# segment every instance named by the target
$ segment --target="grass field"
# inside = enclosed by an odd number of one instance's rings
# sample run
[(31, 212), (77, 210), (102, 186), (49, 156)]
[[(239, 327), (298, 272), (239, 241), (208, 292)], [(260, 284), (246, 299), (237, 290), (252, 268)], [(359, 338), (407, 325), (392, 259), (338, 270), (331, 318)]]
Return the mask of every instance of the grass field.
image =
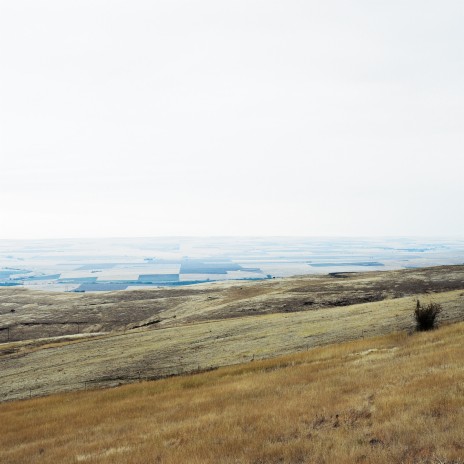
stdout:
[(464, 462), (464, 322), (445, 326), (431, 332), (408, 334), (404, 332), (332, 345), (269, 360), (256, 361), (199, 374), (132, 384), (112, 389), (70, 393), (0, 404), (0, 462), (7, 464), (40, 463), (307, 463), (405, 463), (455, 464)]
[[(107, 293), (102, 295), (53, 294), (11, 289), (0, 290), (0, 314), (2, 318), (0, 360), (0, 463), (251, 463), (333, 463), (464, 464), (464, 265), (411, 270), (274, 279), (262, 282), (217, 283), (189, 288)], [(413, 311), (418, 297), (425, 304), (432, 301), (443, 306), (438, 329), (429, 333), (414, 333)]]
[[(235, 364), (292, 353), (323, 345), (339, 343), (353, 339), (410, 330), (414, 327), (412, 310), (415, 306), (415, 296), (354, 305), (288, 313), (274, 313), (182, 324), (178, 326), (156, 329), (149, 328), (104, 334), (90, 338), (73, 338), (24, 341), (0, 345), (0, 399), (10, 400), (80, 389), (112, 386), (142, 379), (153, 379)], [(441, 320), (451, 322), (464, 320), (464, 294), (462, 290), (433, 294), (433, 300), (443, 305), (444, 311)], [(418, 295), (426, 303), (431, 295)]]
[(347, 273), (319, 276), (304, 276), (255, 282), (245, 281), (195, 285), (176, 288), (140, 289), (136, 290), (96, 293), (62, 293), (30, 290), (22, 288), (0, 288), (0, 343), (76, 334), (128, 330), (157, 321), (156, 327), (173, 327), (185, 323), (277, 313), (305, 312), (406, 297), (421, 294), (430, 294), (456, 290), (464, 290), (464, 266), (440, 266), (428, 268), (381, 272)]

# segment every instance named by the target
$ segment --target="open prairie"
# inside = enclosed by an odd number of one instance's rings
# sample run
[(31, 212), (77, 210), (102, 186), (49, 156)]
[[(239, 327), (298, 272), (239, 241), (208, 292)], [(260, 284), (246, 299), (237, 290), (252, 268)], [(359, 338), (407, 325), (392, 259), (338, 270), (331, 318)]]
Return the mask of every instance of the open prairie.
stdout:
[(300, 353), (228, 367), (204, 373), (122, 386), (114, 389), (75, 392), (0, 404), (0, 462), (7, 464), (40, 463), (167, 463), (251, 463), (284, 463), (454, 464), (463, 464), (464, 457), (464, 323), (441, 326), (437, 331), (408, 334), (404, 332), (316, 348)]
[(306, 350), (313, 347), (394, 332), (413, 330), (412, 310), (417, 298), (442, 304), (444, 309), (440, 323), (464, 320), (464, 266), (444, 266), (434, 268), (368, 273), (338, 273), (327, 276), (309, 276), (254, 282), (224, 282), (190, 287), (95, 294), (62, 294), (13, 289), (0, 289), (1, 332), (4, 343), (0, 344), (0, 397), (2, 401), (18, 399), (64, 391), (79, 390), (118, 385), (144, 379), (154, 379), (199, 371)]

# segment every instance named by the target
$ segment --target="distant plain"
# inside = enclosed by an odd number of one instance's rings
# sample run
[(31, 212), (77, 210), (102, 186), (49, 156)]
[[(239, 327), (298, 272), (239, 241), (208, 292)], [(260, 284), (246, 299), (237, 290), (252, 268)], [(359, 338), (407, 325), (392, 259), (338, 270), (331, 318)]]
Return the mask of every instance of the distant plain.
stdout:
[(464, 263), (464, 240), (455, 239), (373, 238), (243, 237), (176, 237), (168, 238), (51, 240), (23, 241), (0, 240), (0, 287), (19, 286), (50, 291), (81, 292), (111, 291), (164, 286), (178, 286), (226, 280), (260, 280), (298, 275), (323, 274), (340, 271), (392, 270)]

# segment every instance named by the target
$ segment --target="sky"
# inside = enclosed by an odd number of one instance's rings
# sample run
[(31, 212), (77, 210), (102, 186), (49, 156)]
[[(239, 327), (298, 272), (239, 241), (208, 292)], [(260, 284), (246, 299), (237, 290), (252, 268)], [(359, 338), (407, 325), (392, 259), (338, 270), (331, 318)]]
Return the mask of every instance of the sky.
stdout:
[(237, 0), (225, 2), (208, 0), (105, 0), (0, 0), (0, 239), (190, 235), (409, 236), (464, 236), (464, 5), (463, 1), (391, 0), (318, 1), (312, 0)]

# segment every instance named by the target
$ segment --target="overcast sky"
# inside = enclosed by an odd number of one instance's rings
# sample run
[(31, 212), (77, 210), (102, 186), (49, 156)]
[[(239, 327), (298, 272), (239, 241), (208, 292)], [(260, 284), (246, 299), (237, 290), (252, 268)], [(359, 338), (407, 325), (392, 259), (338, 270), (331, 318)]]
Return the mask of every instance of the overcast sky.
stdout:
[(183, 235), (464, 235), (464, 3), (460, 0), (257, 1), (99, 0), (0, 0), (0, 238), (30, 238)]

